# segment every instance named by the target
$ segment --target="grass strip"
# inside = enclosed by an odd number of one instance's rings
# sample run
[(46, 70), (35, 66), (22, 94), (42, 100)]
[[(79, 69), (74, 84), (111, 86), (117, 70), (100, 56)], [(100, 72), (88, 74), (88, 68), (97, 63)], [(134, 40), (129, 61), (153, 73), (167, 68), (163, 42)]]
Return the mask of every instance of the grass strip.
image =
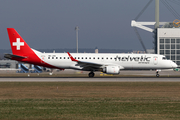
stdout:
[(78, 82), (79, 83), (71, 82), (47, 82), (43, 83), (39, 82), (2, 82), (0, 85), (0, 120), (7, 120), (11, 119), (18, 120), (54, 120), (58, 119), (63, 120), (80, 120), (93, 119), (102, 120), (106, 119), (110, 120), (119, 119), (131, 120), (138, 119), (142, 119), (153, 120), (151, 119), (175, 120), (180, 118), (180, 82), (154, 82), (143, 82), (128, 82), (114, 83), (116, 82), (102, 83), (103, 82), (98, 83)]
[(156, 99), (152, 98), (144, 98), (142, 99), (132, 98), (80, 98), (75, 98), (71, 99), (15, 99), (1, 100), (0, 103), (1, 108), (0, 109), (0, 119), (102, 119), (100, 120), (107, 119), (162, 119), (176, 119), (180, 118), (180, 101), (174, 101), (170, 100), (167, 98), (160, 98)]

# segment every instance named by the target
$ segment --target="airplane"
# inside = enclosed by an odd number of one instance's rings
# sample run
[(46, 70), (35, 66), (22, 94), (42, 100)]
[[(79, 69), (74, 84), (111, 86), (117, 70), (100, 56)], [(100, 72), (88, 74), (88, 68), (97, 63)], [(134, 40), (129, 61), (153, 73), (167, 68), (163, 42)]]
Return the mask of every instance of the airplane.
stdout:
[(169, 69), (178, 68), (177, 64), (170, 60), (167, 60), (165, 56), (164, 55), (152, 54), (133, 54), (111, 53), (74, 53), (70, 54), (69, 52), (65, 53), (43, 53), (29, 47), (27, 43), (24, 40), (14, 28), (7, 28), (7, 30), (9, 38), (12, 51), (12, 54), (5, 54), (5, 57), (14, 60), (26, 63), (28, 63), (45, 67), (58, 69), (62, 70), (67, 69), (71, 69), (85, 71), (89, 71), (91, 72), (87, 75), (90, 77), (94, 77), (96, 71), (100, 71), (104, 73), (109, 74), (117, 75), (119, 74), (121, 70), (157, 70), (156, 75), (156, 77), (159, 77), (159, 70), (164, 69)]

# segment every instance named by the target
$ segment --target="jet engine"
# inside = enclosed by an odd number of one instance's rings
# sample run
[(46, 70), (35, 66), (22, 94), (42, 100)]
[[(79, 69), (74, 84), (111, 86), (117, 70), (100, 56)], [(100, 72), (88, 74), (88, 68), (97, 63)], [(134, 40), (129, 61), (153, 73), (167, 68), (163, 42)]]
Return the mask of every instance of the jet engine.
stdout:
[(118, 66), (107, 66), (103, 68), (102, 72), (108, 74), (119, 74), (120, 72), (120, 70)]

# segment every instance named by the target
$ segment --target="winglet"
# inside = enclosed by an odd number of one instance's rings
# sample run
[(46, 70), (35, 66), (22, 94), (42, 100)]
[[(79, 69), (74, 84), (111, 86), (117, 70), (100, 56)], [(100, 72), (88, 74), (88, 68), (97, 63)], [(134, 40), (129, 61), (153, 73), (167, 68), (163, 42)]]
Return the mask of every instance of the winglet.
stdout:
[(77, 62), (79, 60), (74, 59), (70, 53), (68, 52), (67, 52), (69, 56), (72, 61), (76, 61)]

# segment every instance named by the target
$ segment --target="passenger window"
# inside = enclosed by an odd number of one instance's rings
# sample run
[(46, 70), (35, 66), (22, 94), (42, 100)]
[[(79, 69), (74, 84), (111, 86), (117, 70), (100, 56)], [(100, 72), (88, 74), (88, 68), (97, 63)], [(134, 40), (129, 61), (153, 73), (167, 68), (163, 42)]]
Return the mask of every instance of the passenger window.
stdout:
[(103, 56), (102, 59), (104, 59)]
[(51, 58), (54, 59), (54, 57)]
[(95, 58), (96, 57), (92, 58), (95, 59)]
[(88, 57), (84, 58), (87, 59), (87, 58)]
[(91, 57), (88, 58), (91, 59)]
[(98, 58), (99, 60), (99, 57)]
[(75, 58), (76, 60), (76, 57)]
[(65, 56), (64, 59), (66, 59)]
[(58, 57), (55, 58), (58, 59)]
[(60, 58), (61, 60), (61, 57)]
[(80, 59), (79, 56), (78, 59)]
[(50, 57), (47, 58), (50, 59)]
[(83, 60), (83, 57), (82, 58)]
[(108, 58), (109, 57), (105, 58), (108, 59)]

